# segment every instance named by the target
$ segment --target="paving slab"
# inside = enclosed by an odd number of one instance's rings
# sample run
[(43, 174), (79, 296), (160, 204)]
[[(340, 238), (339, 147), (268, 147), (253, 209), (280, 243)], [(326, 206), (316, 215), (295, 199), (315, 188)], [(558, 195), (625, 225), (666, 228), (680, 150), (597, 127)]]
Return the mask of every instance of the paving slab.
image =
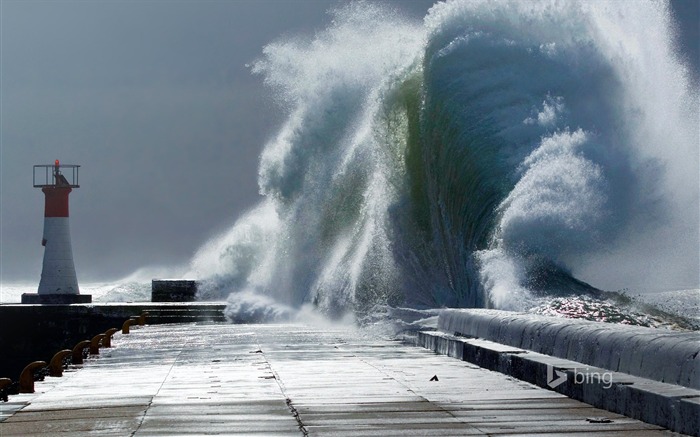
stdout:
[(662, 428), (602, 410), (502, 374), (386, 338), (370, 336), (348, 327), (313, 327), (301, 325), (239, 325), (233, 324), (163, 324), (136, 328), (128, 335), (115, 335), (112, 348), (65, 372), (65, 376), (36, 383), (35, 394), (11, 396), (9, 403), (0, 404), (0, 436), (61, 435), (113, 435), (151, 436), (206, 435), (462, 436), (473, 435), (579, 435), (642, 436), (673, 435)]

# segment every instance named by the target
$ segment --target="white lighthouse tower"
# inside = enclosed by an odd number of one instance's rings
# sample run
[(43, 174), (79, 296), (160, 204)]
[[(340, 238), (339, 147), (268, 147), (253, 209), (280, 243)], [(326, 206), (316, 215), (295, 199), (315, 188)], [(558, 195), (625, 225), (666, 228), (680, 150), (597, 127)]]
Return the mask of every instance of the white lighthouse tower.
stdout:
[(79, 188), (78, 179), (79, 165), (61, 165), (57, 159), (53, 165), (35, 165), (33, 175), (34, 187), (40, 187), (45, 196), (44, 228), (42, 242), (45, 249), (43, 259), (41, 278), (37, 294), (26, 293), (22, 295), (22, 303), (56, 304), (91, 303), (91, 295), (80, 295), (73, 258), (69, 222), (69, 194), (75, 188)]

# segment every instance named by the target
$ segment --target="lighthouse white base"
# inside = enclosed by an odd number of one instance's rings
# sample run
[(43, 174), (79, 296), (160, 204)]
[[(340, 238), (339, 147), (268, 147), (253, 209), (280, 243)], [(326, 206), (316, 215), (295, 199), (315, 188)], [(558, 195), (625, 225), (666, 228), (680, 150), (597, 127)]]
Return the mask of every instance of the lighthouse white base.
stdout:
[(57, 295), (61, 294), (72, 295), (79, 295), (79, 289), (73, 260), (69, 222), (69, 217), (45, 217), (44, 222), (43, 244), (45, 245), (41, 278), (38, 290), (39, 295)]

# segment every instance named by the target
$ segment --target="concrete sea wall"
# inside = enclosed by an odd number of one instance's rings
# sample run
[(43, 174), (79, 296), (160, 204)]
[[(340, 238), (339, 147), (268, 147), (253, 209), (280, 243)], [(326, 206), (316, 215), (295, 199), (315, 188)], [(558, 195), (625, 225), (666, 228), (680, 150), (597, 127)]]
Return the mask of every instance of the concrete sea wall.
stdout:
[(223, 310), (226, 304), (201, 302), (191, 303), (157, 303), (143, 302), (141, 303), (119, 303), (56, 305), (30, 305), (10, 304), (0, 305), (0, 378), (5, 377), (16, 380), (24, 366), (35, 360), (49, 361), (54, 353), (62, 349), (72, 349), (79, 341), (86, 340), (111, 328), (121, 328), (125, 320), (148, 311), (147, 323), (151, 324), (217, 321), (225, 321)]
[(700, 437), (700, 332), (683, 332), (550, 317), (484, 309), (459, 309), (440, 312), (437, 331), (420, 332), (417, 340), (418, 344), (436, 352), (478, 365), (560, 393), (600, 408), (664, 427), (671, 430)]
[(597, 367), (653, 380), (696, 389), (700, 389), (700, 332), (683, 332), (660, 329), (567, 319), (494, 310), (474, 309), (455, 309), (442, 311), (438, 324), (440, 330), (447, 333), (479, 338)]

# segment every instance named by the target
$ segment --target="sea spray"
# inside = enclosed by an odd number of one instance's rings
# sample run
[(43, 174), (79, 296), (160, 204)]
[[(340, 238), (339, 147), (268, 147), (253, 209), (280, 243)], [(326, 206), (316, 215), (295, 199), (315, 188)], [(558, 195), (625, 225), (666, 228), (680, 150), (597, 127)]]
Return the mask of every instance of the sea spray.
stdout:
[(334, 318), (353, 311), (363, 319), (387, 305), (427, 308), (446, 306), (491, 306), (521, 310), (533, 304), (533, 296), (596, 294), (599, 289), (698, 287), (698, 97), (674, 51), (674, 33), (668, 5), (662, 2), (454, 1), (434, 5), (422, 23), (409, 21), (390, 9), (362, 2), (347, 4), (331, 12), (331, 25), (311, 37), (300, 36), (271, 43), (252, 67), (272, 90), (289, 117), (262, 152), (258, 183), (265, 201), (238, 220), (230, 231), (205, 244), (192, 261), (192, 271), (204, 284), (203, 297), (250, 301), (258, 294), (272, 307), (297, 309), (309, 305)]
[[(393, 202), (405, 179), (400, 170), (405, 144), (396, 144), (394, 148), (384, 146), (386, 139), (393, 134), (375, 121), (384, 117), (386, 95), (394, 93), (401, 76), (410, 75), (411, 66), (418, 66), (422, 36), (392, 13), (372, 5), (357, 2), (335, 12), (335, 24), (311, 41), (296, 40), (273, 43), (264, 49), (265, 57), (253, 64), (253, 71), (265, 75), (266, 83), (274, 89), (290, 115), (275, 139), (268, 144), (261, 157), (259, 184), (267, 205), (246, 215), (224, 239), (216, 239), (200, 251), (193, 261), (193, 270), (209, 284), (207, 295), (249, 290), (272, 296), (285, 305), (297, 306), (310, 301), (325, 313), (338, 316), (363, 301), (371, 305), (401, 291), (393, 287), (396, 271), (387, 232), (387, 206)], [(238, 238), (238, 228), (249, 230), (272, 220), (278, 224), (258, 239)]]

